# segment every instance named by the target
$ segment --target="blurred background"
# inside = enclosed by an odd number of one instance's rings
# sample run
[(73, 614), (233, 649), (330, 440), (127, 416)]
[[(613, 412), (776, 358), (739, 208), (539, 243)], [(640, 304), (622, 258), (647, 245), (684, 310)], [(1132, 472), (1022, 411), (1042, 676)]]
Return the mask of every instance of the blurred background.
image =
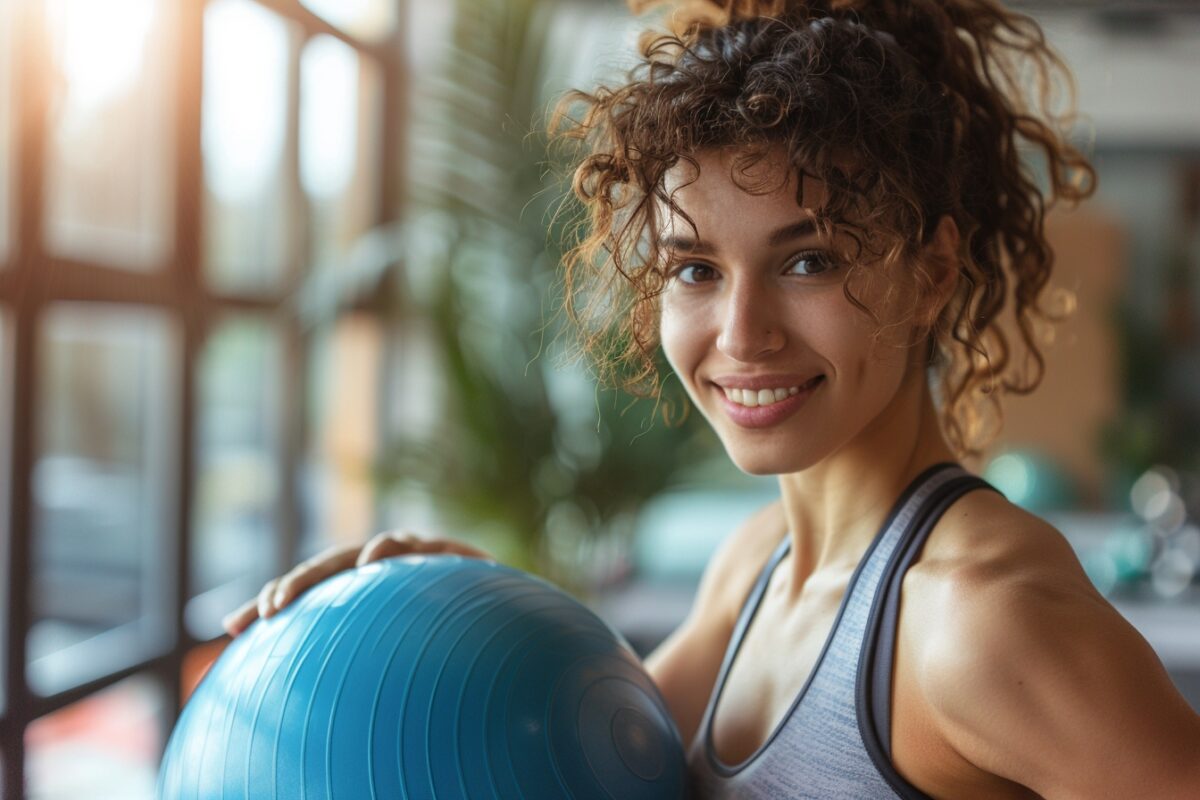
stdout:
[[(616, 0), (0, 0), (0, 570), (0, 754), (5, 798), (150, 798), (161, 750), (186, 696), (224, 644), (219, 619), (300, 558), (392, 528), (460, 537), (558, 582), (591, 604), (644, 654), (683, 618), (707, 555), (738, 521), (776, 495), (775, 482), (737, 473), (696, 416), (670, 429), (655, 406), (597, 388), (588, 370), (564, 357), (555, 270), (571, 214), (553, 216), (566, 185), (540, 131), (547, 106), (564, 89), (615, 77), (629, 62), (639, 25)], [(973, 469), (1068, 535), (1093, 581), (1153, 644), (1187, 698), (1200, 709), (1200, 9), (1189, 2), (1047, 2), (1018, 4), (1039, 19), (1078, 77), (1082, 118), (1075, 133), (1099, 168), (1099, 195), (1082, 209), (1049, 220), (1060, 286), (1077, 292), (1080, 310), (1054, 343), (1042, 389), (1010, 403), (1004, 436)]]

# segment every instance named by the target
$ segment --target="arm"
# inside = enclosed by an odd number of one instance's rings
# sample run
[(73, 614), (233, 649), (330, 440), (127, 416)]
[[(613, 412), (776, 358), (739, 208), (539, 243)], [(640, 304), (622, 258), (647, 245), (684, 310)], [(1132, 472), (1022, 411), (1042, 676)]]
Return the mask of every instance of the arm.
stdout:
[(1200, 719), (1176, 689), (1148, 643), (1080, 576), (1071, 574), (1054, 579), (957, 579), (944, 603), (945, 615), (928, 651), (921, 683), (943, 736), (961, 755), (981, 769), (1027, 786), (1049, 800), (1151, 797), (1161, 800), (1200, 798)]
[(663, 695), (680, 732), (685, 748), (689, 746), (698, 729), (742, 603), (764, 562), (785, 531), (780, 503), (775, 502), (755, 513), (724, 540), (705, 568), (690, 613), (683, 623), (645, 659), (644, 665)]

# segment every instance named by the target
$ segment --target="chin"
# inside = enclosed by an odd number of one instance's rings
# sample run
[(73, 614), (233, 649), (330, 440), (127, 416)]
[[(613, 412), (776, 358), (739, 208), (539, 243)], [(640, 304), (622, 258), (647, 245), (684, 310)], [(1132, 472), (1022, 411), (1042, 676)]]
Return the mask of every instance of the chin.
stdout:
[(761, 476), (787, 474), (802, 471), (811, 465), (811, 460), (799, 452), (780, 447), (758, 448), (742, 448), (732, 449), (727, 446), (726, 451), (731, 460), (738, 469), (749, 475)]

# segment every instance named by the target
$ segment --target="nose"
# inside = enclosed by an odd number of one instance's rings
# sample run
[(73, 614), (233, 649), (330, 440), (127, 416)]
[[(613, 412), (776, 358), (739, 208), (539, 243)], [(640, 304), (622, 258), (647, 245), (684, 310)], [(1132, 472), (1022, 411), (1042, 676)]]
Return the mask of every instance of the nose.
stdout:
[(779, 351), (784, 346), (786, 339), (780, 313), (768, 288), (753, 281), (743, 281), (738, 285), (732, 286), (721, 311), (720, 330), (717, 341), (718, 350), (733, 359), (746, 362), (753, 361)]

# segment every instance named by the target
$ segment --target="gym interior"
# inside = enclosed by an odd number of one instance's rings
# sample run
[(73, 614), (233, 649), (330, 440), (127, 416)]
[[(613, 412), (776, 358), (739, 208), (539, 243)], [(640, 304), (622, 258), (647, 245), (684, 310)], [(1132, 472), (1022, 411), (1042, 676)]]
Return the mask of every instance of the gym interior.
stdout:
[[(458, 537), (571, 592), (645, 656), (685, 618), (706, 560), (737, 523), (778, 494), (776, 482), (739, 473), (697, 416), (665, 426), (660, 406), (604, 387), (571, 354), (553, 310), (565, 223), (554, 213), (566, 181), (544, 135), (544, 110), (567, 87), (592, 85), (623, 70), (639, 26), (620, 0), (0, 0), (0, 637), (0, 761), (7, 800), (152, 799), (165, 746), (192, 692), (229, 643), (221, 618), (299, 561), (390, 529)], [(1098, 194), (1082, 207), (1048, 214), (1058, 287), (1074, 294), (1076, 311), (1055, 333), (1041, 388), (1008, 404), (1002, 433), (983, 457), (964, 464), (1066, 535), (1092, 582), (1151, 644), (1185, 698), (1200, 712), (1200, 102), (1200, 9), (1184, 1), (1028, 0), (1011, 4), (1038, 19), (1077, 79), (1078, 113), (1072, 135), (1097, 167)]]

